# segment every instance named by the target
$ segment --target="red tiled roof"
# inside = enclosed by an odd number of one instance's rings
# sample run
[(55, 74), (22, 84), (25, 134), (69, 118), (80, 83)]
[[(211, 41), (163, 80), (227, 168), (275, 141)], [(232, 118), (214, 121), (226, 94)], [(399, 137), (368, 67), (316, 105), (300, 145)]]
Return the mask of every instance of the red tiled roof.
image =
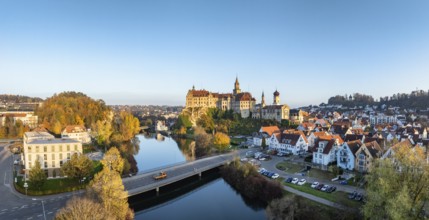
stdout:
[(67, 128), (63, 129), (68, 133), (76, 133), (85, 132), (86, 130), (84, 126), (78, 125), (70, 125), (68, 126), (65, 127)]
[(276, 126), (268, 126), (264, 127), (261, 127), (262, 131), (267, 133), (270, 136), (272, 136), (273, 133), (280, 132), (280, 129)]

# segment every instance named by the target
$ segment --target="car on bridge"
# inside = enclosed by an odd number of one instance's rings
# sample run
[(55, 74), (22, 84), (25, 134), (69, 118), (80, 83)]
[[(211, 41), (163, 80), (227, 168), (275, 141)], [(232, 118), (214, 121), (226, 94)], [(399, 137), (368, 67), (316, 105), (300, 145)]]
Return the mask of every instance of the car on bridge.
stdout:
[(157, 180), (163, 179), (167, 177), (167, 176), (166, 172), (162, 171), (158, 174), (153, 176), (154, 179)]

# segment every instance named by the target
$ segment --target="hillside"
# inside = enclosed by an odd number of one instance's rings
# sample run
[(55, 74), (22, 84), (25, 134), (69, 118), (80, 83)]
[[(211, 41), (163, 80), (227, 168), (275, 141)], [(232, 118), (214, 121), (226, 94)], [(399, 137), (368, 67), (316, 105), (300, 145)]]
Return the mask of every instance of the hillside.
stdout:
[(0, 102), (7, 103), (27, 103), (42, 102), (43, 100), (43, 99), (36, 97), (31, 97), (18, 95), (0, 94)]

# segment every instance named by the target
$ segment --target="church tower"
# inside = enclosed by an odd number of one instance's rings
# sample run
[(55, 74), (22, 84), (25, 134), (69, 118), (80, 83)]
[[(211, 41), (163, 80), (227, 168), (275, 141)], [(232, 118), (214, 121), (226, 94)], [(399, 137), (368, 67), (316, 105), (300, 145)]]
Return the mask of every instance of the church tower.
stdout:
[(264, 107), (266, 106), (265, 100), (265, 96), (263, 91), (262, 93), (261, 106)]
[(275, 105), (279, 105), (280, 103), (280, 94), (277, 90), (272, 94), (274, 95), (274, 99), (272, 100), (274, 100), (273, 104)]
[(241, 92), (240, 86), (238, 81), (238, 77), (236, 77), (236, 79), (233, 92), (234, 95), (240, 94)]

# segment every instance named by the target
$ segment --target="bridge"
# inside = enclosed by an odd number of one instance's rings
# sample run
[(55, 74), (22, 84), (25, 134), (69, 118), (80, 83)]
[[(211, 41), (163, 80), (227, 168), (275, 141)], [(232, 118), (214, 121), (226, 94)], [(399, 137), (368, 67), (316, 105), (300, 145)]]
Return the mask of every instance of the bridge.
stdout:
[[(123, 179), (123, 183), (125, 188), (128, 192), (129, 197), (153, 190), (156, 190), (157, 194), (159, 192), (161, 187), (165, 186), (196, 175), (201, 176), (203, 172), (219, 167), (232, 160), (236, 156), (238, 156), (238, 152), (235, 152), (226, 154), (214, 156), (170, 167), (152, 171), (147, 173), (139, 174), (138, 175)], [(167, 172), (167, 178), (156, 180), (152, 177), (157, 174), (162, 171)]]

